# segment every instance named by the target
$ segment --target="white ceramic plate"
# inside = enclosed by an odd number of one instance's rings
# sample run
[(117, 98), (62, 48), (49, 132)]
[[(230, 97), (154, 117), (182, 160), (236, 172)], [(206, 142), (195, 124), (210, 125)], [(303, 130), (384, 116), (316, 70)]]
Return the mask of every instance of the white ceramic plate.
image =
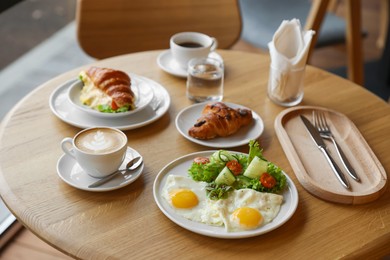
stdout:
[(239, 238), (243, 238), (257, 236), (271, 231), (279, 227), (288, 221), (294, 213), (298, 204), (298, 193), (296, 188), (289, 176), (285, 174), (287, 178), (287, 182), (288, 186), (282, 194), (283, 196), (283, 201), (279, 213), (273, 221), (257, 229), (247, 231), (231, 232), (227, 232), (224, 227), (219, 227), (207, 225), (189, 220), (175, 213), (175, 212), (162, 196), (162, 190), (165, 184), (168, 175), (175, 175), (188, 176), (188, 170), (191, 165), (194, 158), (200, 156), (209, 157), (214, 151), (203, 151), (184, 156), (173, 161), (164, 167), (158, 174), (154, 182), (153, 191), (154, 198), (156, 203), (160, 209), (171, 221), (184, 228), (193, 232), (207, 236), (213, 237), (234, 239)]
[[(96, 126), (103, 126), (114, 127), (123, 130), (128, 130), (138, 128), (154, 122), (163, 116), (167, 111), (170, 105), (170, 97), (166, 89), (156, 82), (147, 78), (138, 76), (150, 86), (154, 93), (154, 98), (146, 107), (137, 113), (125, 117), (115, 118), (101, 118), (93, 116), (85, 112), (81, 111), (71, 104), (68, 99), (68, 89), (75, 80), (71, 80), (61, 85), (56, 89), (53, 92), (50, 97), (49, 104), (52, 111), (59, 119), (71, 125), (81, 128), (86, 128)], [(159, 102), (157, 109), (154, 108)]]
[[(69, 185), (78, 189), (89, 191), (98, 192), (102, 192), (109, 191), (121, 188), (128, 185), (133, 182), (140, 177), (143, 171), (144, 163), (126, 178), (121, 174), (117, 174), (117, 176), (105, 183), (100, 186), (93, 188), (87, 187), (91, 184), (95, 182), (100, 179), (91, 176), (84, 172), (76, 161), (71, 157), (65, 154), (59, 158), (57, 165), (57, 172), (60, 178)], [(131, 159), (140, 155), (137, 151), (129, 147), (127, 149), (126, 157), (119, 169), (125, 168), (127, 162)]]
[[(186, 78), (188, 73), (187, 74), (187, 70), (178, 65), (178, 64), (173, 58), (170, 50), (165, 50), (159, 55), (157, 59), (157, 63), (161, 69), (170, 74), (179, 77)], [(209, 55), (210, 58), (213, 58), (219, 60), (223, 62), (222, 58), (219, 54), (215, 52), (211, 52)]]
[(128, 116), (138, 112), (145, 108), (152, 100), (154, 96), (154, 92), (147, 82), (143, 80), (138, 76), (132, 75), (131, 77), (132, 81), (132, 85), (131, 87), (134, 93), (135, 97), (135, 108), (134, 110), (118, 113), (104, 113), (93, 109), (81, 103), (80, 98), (81, 91), (84, 85), (82, 81), (78, 80), (72, 84), (69, 88), (68, 94), (69, 102), (77, 108), (93, 116), (105, 118), (116, 118)]
[[(239, 131), (232, 135), (227, 137), (218, 137), (213, 139), (207, 140), (200, 140), (192, 137), (188, 134), (188, 130), (194, 125), (199, 117), (201, 117), (201, 113), (203, 109), (207, 103), (198, 103), (188, 107), (179, 112), (177, 116), (175, 121), (177, 130), (187, 139), (195, 143), (210, 147), (217, 148), (227, 148), (239, 146), (243, 145), (248, 144), (250, 140), (258, 138), (262, 133), (264, 129), (264, 124), (260, 116), (252, 110), (253, 121), (250, 125), (240, 128)], [(232, 103), (224, 102), (226, 105), (235, 109), (238, 108), (246, 108), (246, 107)]]

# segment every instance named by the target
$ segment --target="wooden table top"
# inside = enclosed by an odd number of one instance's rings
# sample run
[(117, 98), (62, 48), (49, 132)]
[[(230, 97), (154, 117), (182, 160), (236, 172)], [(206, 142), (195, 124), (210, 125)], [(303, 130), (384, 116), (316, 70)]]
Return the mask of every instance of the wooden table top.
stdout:
[[(68, 185), (59, 178), (56, 171), (56, 163), (63, 153), (59, 142), (65, 137), (72, 136), (81, 130), (62, 122), (49, 109), (49, 95), (62, 83), (76, 77), (81, 68), (67, 72), (40, 86), (26, 97), (11, 110), (1, 125), (0, 192), (5, 203), (18, 220), (39, 237), (56, 248), (73, 257), (85, 259), (103, 259), (111, 257), (117, 259), (211, 258), (254, 257), (327, 259), (368, 256), (379, 257), (390, 253), (390, 192), (386, 191), (381, 197), (370, 203), (359, 205), (346, 205), (324, 201), (308, 193), (297, 180), (275, 133), (274, 120), (285, 108), (276, 105), (269, 100), (266, 93), (270, 60), (266, 55), (220, 50), (226, 68), (224, 101), (236, 103), (251, 108), (263, 118), (265, 129), (259, 140), (264, 150), (264, 156), (278, 165), (290, 176), (298, 190), (299, 202), (295, 213), (288, 222), (271, 232), (254, 237), (236, 240), (207, 237), (188, 231), (169, 220), (158, 208), (153, 197), (153, 183), (158, 172), (166, 165), (178, 157), (195, 152), (213, 149), (190, 142), (180, 135), (175, 126), (175, 119), (180, 110), (192, 104), (185, 96), (185, 79), (177, 78), (164, 72), (158, 66), (155, 59), (162, 51), (155, 51), (126, 55), (99, 61), (93, 65), (110, 67), (127, 71), (152, 79), (165, 87), (171, 96), (171, 105), (167, 113), (154, 123), (137, 129), (125, 131), (129, 140), (128, 144), (144, 156), (145, 168), (141, 177), (130, 185), (114, 191), (98, 193), (79, 190)], [(357, 127), (383, 166), (386, 172), (390, 172), (390, 106), (363, 88), (351, 82), (309, 65), (306, 70), (304, 99), (301, 105), (319, 106), (335, 110), (347, 116)], [(249, 147), (245, 145), (230, 149), (247, 153)]]

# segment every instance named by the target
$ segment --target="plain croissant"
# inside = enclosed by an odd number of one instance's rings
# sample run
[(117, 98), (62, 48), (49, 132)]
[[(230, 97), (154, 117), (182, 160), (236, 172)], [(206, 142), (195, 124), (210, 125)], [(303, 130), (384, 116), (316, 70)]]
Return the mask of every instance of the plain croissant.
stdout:
[[(85, 85), (91, 83), (100, 90), (104, 93), (111, 98), (111, 106), (114, 110), (121, 107), (128, 107), (133, 110), (135, 99), (134, 94), (131, 89), (131, 80), (128, 74), (121, 71), (107, 68), (91, 67), (85, 72), (84, 76), (81, 77)], [(84, 78), (86, 74), (87, 78)]]
[(190, 136), (199, 139), (211, 139), (217, 137), (217, 136), (224, 137), (231, 135), (235, 133), (242, 127), (250, 124), (253, 119), (251, 110), (242, 108), (234, 109), (221, 102), (218, 102), (213, 104), (207, 104), (203, 110), (202, 115), (197, 121), (194, 126), (190, 128), (188, 132)]

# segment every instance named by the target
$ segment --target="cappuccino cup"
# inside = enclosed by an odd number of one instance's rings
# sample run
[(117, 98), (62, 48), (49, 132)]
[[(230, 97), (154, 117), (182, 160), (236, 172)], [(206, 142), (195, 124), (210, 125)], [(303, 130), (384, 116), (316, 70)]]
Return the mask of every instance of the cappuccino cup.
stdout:
[(216, 39), (205, 34), (200, 33), (196, 32), (183, 32), (173, 35), (170, 39), (170, 48), (173, 58), (176, 62), (181, 68), (186, 69), (189, 61), (194, 58), (203, 58), (208, 57), (209, 53), (215, 50), (218, 44)]
[(127, 145), (127, 136), (121, 131), (115, 128), (103, 127), (95, 127), (91, 128), (85, 129), (76, 134), (73, 138), (67, 137), (62, 140), (61, 145), (62, 150), (68, 155), (74, 158), (83, 170), (92, 177), (101, 178), (108, 176), (117, 170), (122, 163), (126, 155)]

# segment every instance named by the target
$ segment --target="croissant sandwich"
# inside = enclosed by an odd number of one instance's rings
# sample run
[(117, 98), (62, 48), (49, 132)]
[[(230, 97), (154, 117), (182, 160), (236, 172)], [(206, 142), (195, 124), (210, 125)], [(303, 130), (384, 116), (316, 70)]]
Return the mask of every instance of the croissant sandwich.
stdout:
[(211, 139), (217, 137), (225, 137), (231, 135), (235, 133), (242, 127), (250, 124), (253, 119), (251, 110), (242, 108), (234, 109), (221, 102), (217, 102), (213, 104), (207, 104), (202, 111), (202, 115), (193, 126), (188, 130), (189, 135), (195, 138), (204, 140)]
[(133, 92), (131, 89), (131, 80), (128, 74), (121, 71), (105, 68), (92, 67), (87, 70), (80, 72), (79, 77), (83, 81), (84, 85), (81, 91), (80, 100), (82, 103), (96, 110), (110, 113), (123, 112), (135, 109), (135, 97)]

